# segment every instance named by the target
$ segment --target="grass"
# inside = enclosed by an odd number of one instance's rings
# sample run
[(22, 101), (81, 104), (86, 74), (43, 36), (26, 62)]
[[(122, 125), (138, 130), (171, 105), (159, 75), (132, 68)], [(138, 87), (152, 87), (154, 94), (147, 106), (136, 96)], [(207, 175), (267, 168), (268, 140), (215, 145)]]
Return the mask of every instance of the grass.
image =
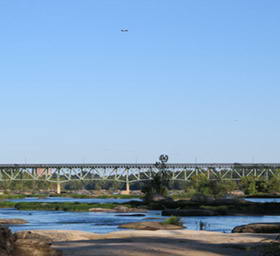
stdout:
[(224, 205), (216, 206), (214, 206), (202, 205), (200, 208), (208, 210), (211, 210), (220, 212), (227, 211), (231, 208), (232, 208), (232, 207)]
[(21, 199), (26, 197), (26, 195), (16, 194), (1, 194), (0, 196), (0, 200), (13, 199)]
[(135, 195), (127, 195), (117, 194), (113, 194), (111, 195), (104, 195), (96, 196), (93, 198), (108, 199), (127, 199), (142, 198), (141, 196)]
[(97, 195), (91, 194), (93, 195), (88, 195), (72, 193), (64, 193), (57, 195), (59, 194), (50, 194), (47, 193), (43, 194), (30, 194), (26, 195), (22, 194), (4, 194), (0, 195), (0, 200), (11, 199), (21, 199), (29, 197), (36, 197), (40, 198), (49, 197), (64, 197), (75, 198), (88, 199), (92, 198), (101, 199), (126, 199), (141, 198), (141, 196), (135, 195), (124, 195), (120, 194), (102, 195)]
[(171, 197), (175, 200), (187, 200), (191, 199), (191, 198), (193, 195), (193, 193), (189, 193), (185, 192), (186, 193), (180, 193), (171, 195)]
[(140, 196), (134, 195), (124, 195), (120, 194), (102, 195), (86, 195), (71, 193), (64, 193), (60, 195), (53, 195), (56, 197), (62, 197), (79, 198), (88, 198), (105, 199), (125, 199), (140, 198)]
[(172, 216), (168, 218), (163, 221), (162, 224), (167, 225), (172, 225), (183, 226), (183, 224), (180, 218), (175, 216)]
[[(18, 203), (14, 203), (14, 207), (19, 210), (38, 210), (59, 211), (76, 211), (80, 212), (87, 211), (91, 208), (97, 208), (112, 209), (118, 206), (123, 205), (121, 206), (131, 207), (131, 205), (127, 204), (107, 203), (102, 204), (96, 203), (97, 204), (89, 203), (68, 202), (59, 203), (29, 202), (22, 202)], [(1, 208), (1, 203), (0, 206)]]
[(16, 203), (14, 202), (4, 201), (0, 201), (0, 208), (15, 208)]

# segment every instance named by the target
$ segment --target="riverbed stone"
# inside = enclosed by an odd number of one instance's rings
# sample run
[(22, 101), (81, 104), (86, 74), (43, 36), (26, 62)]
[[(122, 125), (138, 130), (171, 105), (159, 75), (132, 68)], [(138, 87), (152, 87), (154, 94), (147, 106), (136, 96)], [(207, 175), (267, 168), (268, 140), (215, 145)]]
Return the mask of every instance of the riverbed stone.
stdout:
[(5, 225), (3, 224), (10, 225), (24, 224), (28, 223), (27, 221), (23, 219), (14, 218), (12, 219), (0, 219), (0, 225)]
[(123, 217), (143, 217), (147, 215), (144, 214), (118, 214), (114, 216)]
[(48, 243), (54, 242), (52, 241), (54, 240), (50, 238), (50, 237), (39, 234), (35, 231), (19, 231), (15, 233), (16, 239), (33, 239), (47, 242)]
[(15, 243), (15, 248), (13, 252), (13, 256), (62, 256), (62, 252), (52, 248), (49, 243), (43, 240), (35, 239), (17, 239)]
[(118, 206), (113, 209), (117, 212), (120, 212), (127, 213), (132, 212), (147, 212), (147, 210), (145, 209), (135, 208), (131, 208), (124, 206)]
[(113, 209), (101, 208), (91, 208), (87, 211), (94, 212), (104, 212), (108, 213), (113, 212), (111, 213), (117, 212)]
[(90, 208), (89, 211), (92, 212), (99, 212), (116, 213), (127, 213), (138, 212), (142, 213), (143, 212), (147, 212), (147, 210), (145, 209), (135, 208), (131, 208), (124, 206), (118, 206), (112, 209), (102, 208)]
[(253, 223), (245, 225), (243, 225), (235, 227), (232, 231), (232, 233), (280, 233), (280, 222), (275, 222), (277, 223)]
[(164, 218), (158, 217), (147, 217), (143, 219), (148, 220), (153, 220), (158, 219), (156, 220), (162, 219)]
[(214, 211), (203, 209), (171, 209), (167, 210), (163, 210), (162, 212), (162, 216), (213, 216), (217, 215)]
[(183, 229), (184, 227), (184, 226), (169, 224), (164, 224), (160, 222), (150, 222), (147, 221), (143, 222), (136, 222), (119, 225), (119, 228), (123, 228), (141, 230), (176, 230)]
[(68, 231), (70, 230), (32, 230), (28, 231), (19, 231), (14, 234), (20, 239), (26, 239), (24, 238), (31, 239), (37, 239), (35, 238), (49, 242), (71, 241), (82, 240), (90, 240), (95, 239), (97, 235), (95, 233), (82, 231), (74, 230)]

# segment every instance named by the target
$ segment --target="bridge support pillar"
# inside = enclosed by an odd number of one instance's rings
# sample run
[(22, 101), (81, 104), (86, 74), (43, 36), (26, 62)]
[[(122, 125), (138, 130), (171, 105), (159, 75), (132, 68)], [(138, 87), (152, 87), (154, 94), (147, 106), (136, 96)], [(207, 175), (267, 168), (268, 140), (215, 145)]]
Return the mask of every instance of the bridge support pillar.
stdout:
[(130, 193), (130, 186), (129, 182), (126, 182), (126, 189), (125, 194), (129, 195)]
[(61, 194), (61, 183), (57, 183), (57, 194)]

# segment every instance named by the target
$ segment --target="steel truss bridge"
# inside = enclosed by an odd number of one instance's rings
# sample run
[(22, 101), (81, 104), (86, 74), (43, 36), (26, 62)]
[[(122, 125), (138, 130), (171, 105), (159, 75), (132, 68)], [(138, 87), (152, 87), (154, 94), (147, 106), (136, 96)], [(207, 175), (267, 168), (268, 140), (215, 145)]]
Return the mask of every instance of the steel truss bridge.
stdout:
[[(0, 164), (0, 182), (11, 181), (47, 181), (57, 184), (57, 193), (60, 193), (60, 188), (62, 183), (74, 181), (113, 181), (126, 183), (127, 192), (129, 193), (129, 184), (136, 182), (140, 182), (152, 179), (155, 173), (161, 170), (157, 164), (148, 164), (140, 163), (138, 164)], [(251, 176), (267, 178), (278, 175), (277, 170), (280, 170), (280, 163), (259, 163), (257, 164), (247, 163), (174, 163), (166, 163), (163, 168), (171, 173), (171, 180), (176, 181), (189, 181), (193, 175), (204, 174), (209, 180), (215, 180), (219, 179), (226, 180), (239, 180), (243, 177)]]

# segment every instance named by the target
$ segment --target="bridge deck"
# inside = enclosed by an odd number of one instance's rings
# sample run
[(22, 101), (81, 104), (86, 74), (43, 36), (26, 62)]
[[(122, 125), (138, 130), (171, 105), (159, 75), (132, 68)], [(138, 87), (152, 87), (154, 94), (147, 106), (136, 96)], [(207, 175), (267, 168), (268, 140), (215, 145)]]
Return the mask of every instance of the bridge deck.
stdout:
[[(156, 164), (150, 163), (94, 163), (70, 164), (64, 163), (54, 164), (56, 163), (49, 164), (0, 164), (0, 169), (25, 168), (129, 168), (127, 169), (134, 168), (154, 168)], [(251, 168), (261, 168), (265, 167), (272, 168), (280, 168), (280, 163), (171, 163), (166, 165), (167, 168), (234, 168), (238, 167)]]

